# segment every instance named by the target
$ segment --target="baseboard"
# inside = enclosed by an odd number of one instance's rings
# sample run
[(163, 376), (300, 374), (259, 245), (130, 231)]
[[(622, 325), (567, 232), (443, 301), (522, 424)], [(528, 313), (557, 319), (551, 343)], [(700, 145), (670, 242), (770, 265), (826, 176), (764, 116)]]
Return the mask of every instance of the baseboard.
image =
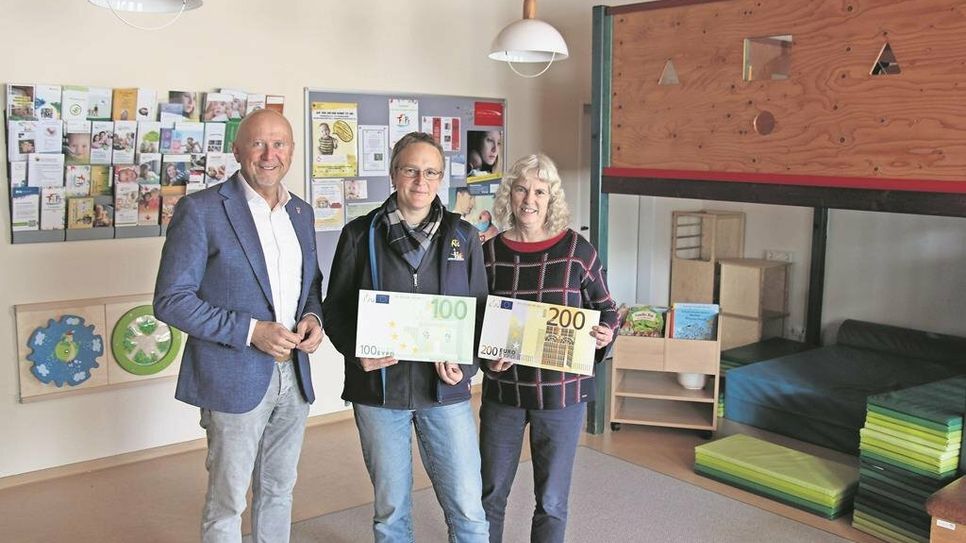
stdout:
[[(0, 478), (0, 490), (6, 489), (26, 484), (34, 483), (96, 471), (154, 459), (167, 456), (206, 449), (206, 438), (200, 438), (192, 440), (166, 445), (85, 461), (49, 468), (34, 471)], [(336, 412), (313, 416), (307, 420), (306, 426), (311, 427), (339, 422), (352, 419), (352, 410), (347, 409)]]

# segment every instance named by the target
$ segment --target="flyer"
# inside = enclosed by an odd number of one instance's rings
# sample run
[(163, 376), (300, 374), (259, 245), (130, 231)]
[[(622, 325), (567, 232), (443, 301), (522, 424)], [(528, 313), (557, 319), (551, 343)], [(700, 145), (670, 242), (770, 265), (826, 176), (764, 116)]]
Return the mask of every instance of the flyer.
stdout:
[(342, 179), (312, 179), (312, 204), (315, 220), (315, 231), (336, 231), (341, 230), (345, 223), (345, 208)]
[(398, 141), (405, 135), (414, 131), (418, 131), (419, 108), (417, 99), (389, 98), (389, 125), (390, 129), (389, 140), (389, 149), (392, 149)]
[(389, 127), (384, 125), (358, 125), (359, 137), (359, 150), (360, 162), (358, 176), (389, 176)]
[(311, 106), (312, 110), (312, 131), (313, 155), (312, 178), (357, 176), (357, 103), (313, 102)]

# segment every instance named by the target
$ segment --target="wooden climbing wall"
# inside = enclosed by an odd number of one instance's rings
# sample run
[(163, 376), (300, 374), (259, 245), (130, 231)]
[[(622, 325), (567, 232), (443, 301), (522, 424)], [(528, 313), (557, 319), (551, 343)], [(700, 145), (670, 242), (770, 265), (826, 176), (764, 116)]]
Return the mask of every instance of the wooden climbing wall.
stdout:
[[(611, 68), (611, 168), (675, 171), (678, 177), (711, 178), (709, 171), (737, 175), (785, 174), (851, 180), (881, 189), (880, 180), (894, 180), (907, 190), (966, 187), (966, 2), (959, 0), (733, 0), (698, 2), (683, 0), (668, 0), (607, 9), (613, 20)], [(744, 81), (743, 72), (746, 37), (771, 50), (772, 66), (766, 67), (758, 60), (759, 75), (775, 70), (788, 72), (786, 78)], [(664, 80), (669, 60), (677, 77)], [(785, 48), (791, 55), (773, 54)]]

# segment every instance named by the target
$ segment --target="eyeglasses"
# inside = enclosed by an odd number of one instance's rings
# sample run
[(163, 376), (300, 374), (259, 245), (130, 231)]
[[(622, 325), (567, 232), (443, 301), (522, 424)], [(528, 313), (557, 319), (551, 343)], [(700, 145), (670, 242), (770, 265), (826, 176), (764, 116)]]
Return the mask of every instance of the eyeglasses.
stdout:
[(433, 181), (441, 179), (443, 172), (439, 170), (430, 168), (421, 171), (417, 168), (413, 167), (399, 167), (396, 169), (402, 177), (409, 179), (415, 179), (421, 175), (423, 179)]

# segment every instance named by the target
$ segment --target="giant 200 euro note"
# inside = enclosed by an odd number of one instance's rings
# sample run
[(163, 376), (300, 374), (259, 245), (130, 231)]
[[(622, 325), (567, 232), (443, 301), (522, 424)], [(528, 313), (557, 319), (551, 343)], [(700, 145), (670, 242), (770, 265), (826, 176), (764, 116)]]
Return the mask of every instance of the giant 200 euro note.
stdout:
[(590, 333), (593, 326), (599, 324), (600, 311), (591, 310), (488, 295), (478, 354), (480, 358), (495, 360), (503, 358), (522, 365), (586, 375), (593, 375), (596, 340)]
[(393, 356), (400, 360), (433, 362), (444, 361), (466, 364), (473, 363), (473, 345), (475, 337), (476, 298), (465, 297), (365, 290), (360, 290), (358, 304), (356, 356), (362, 358), (377, 358)]

